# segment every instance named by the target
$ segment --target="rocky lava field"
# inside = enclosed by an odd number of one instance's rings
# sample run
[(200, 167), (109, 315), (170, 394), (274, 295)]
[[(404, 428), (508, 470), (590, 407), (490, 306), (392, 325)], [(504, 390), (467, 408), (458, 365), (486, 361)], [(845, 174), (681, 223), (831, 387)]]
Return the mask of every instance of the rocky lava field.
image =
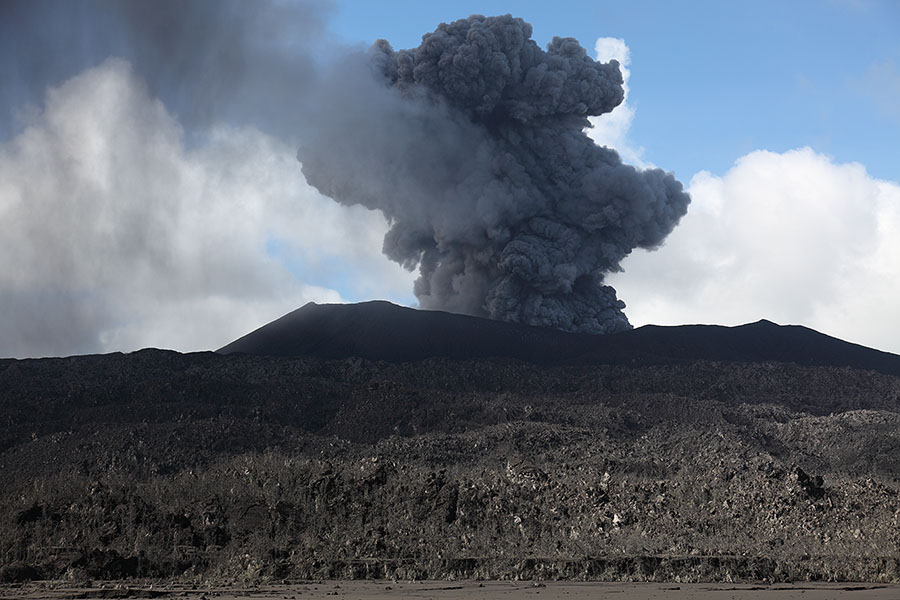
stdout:
[(372, 302), (347, 308), (307, 306), (286, 322), (277, 322), (218, 352), (185, 354), (156, 350), (98, 356), (0, 361), (0, 583), (60, 577), (73, 580), (159, 577), (245, 583), (328, 578), (496, 578), (657, 581), (899, 581), (900, 568), (900, 358), (829, 338), (811, 330), (762, 322), (737, 328), (645, 328), (597, 339), (437, 313), (410, 325), (410, 310)]

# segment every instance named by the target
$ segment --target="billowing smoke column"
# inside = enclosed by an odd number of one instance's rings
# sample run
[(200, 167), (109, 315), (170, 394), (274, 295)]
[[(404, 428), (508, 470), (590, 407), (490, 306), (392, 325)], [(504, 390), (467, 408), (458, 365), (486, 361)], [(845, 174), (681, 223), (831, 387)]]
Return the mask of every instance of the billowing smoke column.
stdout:
[[(622, 79), (616, 60), (606, 64), (593, 61), (574, 38), (554, 38), (545, 52), (531, 39), (531, 25), (510, 16), (488, 18), (476, 16), (440, 26), (415, 49), (395, 51), (382, 39), (369, 51), (367, 69), (347, 69), (335, 79), (329, 102), (316, 113), (313, 139), (306, 140), (298, 155), (308, 182), (343, 205), (359, 204), (382, 211), (391, 224), (382, 248), (389, 258), (421, 273), (414, 288), (421, 306), (578, 332), (607, 333), (630, 328), (614, 289), (603, 284), (604, 274), (620, 270), (620, 261), (635, 248), (656, 248), (685, 213), (690, 199), (674, 176), (657, 169), (641, 171), (623, 164), (615, 151), (595, 145), (585, 134), (589, 116), (610, 112), (623, 100)], [(367, 84), (373, 71), (377, 84)]]

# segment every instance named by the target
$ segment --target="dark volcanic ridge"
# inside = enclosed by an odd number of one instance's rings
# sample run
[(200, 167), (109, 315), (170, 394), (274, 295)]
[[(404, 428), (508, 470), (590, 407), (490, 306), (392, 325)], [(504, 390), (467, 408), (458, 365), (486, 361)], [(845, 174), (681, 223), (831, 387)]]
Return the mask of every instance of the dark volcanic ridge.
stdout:
[(437, 357), (464, 360), (487, 358), (509, 358), (539, 364), (618, 364), (627, 365), (676, 364), (700, 360), (730, 362), (779, 362), (821, 366), (845, 366), (900, 376), (900, 356), (844, 341), (802, 326), (780, 325), (765, 320), (734, 327), (710, 325), (646, 326), (620, 333), (605, 335), (580, 334), (443, 312), (408, 308), (383, 301), (372, 301), (355, 304), (308, 304), (217, 350), (222, 354), (237, 353), (274, 356), (312, 356), (331, 359), (353, 357), (394, 362), (416, 361)]

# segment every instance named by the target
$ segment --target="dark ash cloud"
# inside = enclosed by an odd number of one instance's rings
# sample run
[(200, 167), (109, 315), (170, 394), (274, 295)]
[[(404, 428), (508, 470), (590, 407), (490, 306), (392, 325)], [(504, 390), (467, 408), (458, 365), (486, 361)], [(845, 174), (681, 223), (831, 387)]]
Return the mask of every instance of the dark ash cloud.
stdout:
[(308, 182), (343, 205), (357, 204), (382, 211), (392, 225), (384, 240), (385, 255), (410, 269), (420, 269), (414, 290), (423, 307), (582, 332), (605, 333), (630, 328), (614, 289), (603, 283), (606, 274), (620, 270), (620, 262), (635, 248), (657, 248), (686, 212), (690, 199), (674, 176), (657, 169), (641, 171), (622, 163), (616, 151), (595, 145), (584, 133), (589, 117), (608, 113), (623, 101), (622, 77), (617, 62), (595, 63), (574, 38), (555, 38), (544, 51), (531, 38), (531, 25), (509, 15), (500, 17), (475, 16), (438, 27), (415, 49), (394, 51), (387, 41), (377, 41), (364, 61), (347, 58), (334, 71), (317, 82), (317, 102), (312, 103), (303, 145), (297, 154)]
[[(188, 130), (224, 121), (234, 124), (252, 124), (273, 135), (293, 134), (298, 119), (295, 98), (307, 85), (315, 69), (314, 48), (327, 47), (327, 19), (334, 8), (330, 0), (249, 0), (3, 0), (0, 4), (0, 74), (4, 83), (0, 90), (0, 107), (15, 111), (28, 104), (40, 105), (47, 87), (54, 86), (112, 57), (128, 59), (136, 73)], [(16, 127), (0, 122), (0, 134), (14, 134)]]

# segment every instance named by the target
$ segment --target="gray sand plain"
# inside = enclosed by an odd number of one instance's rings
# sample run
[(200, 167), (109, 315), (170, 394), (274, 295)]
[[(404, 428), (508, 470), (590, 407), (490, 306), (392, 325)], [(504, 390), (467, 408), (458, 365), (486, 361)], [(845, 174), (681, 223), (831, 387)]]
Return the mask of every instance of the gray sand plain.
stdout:
[(856, 583), (779, 584), (775, 585), (693, 583), (647, 583), (460, 581), (387, 582), (383, 581), (324, 581), (244, 588), (237, 586), (217, 586), (207, 587), (160, 583), (139, 585), (113, 582), (97, 582), (88, 587), (79, 587), (67, 582), (49, 582), (0, 586), (0, 600), (57, 600), (83, 598), (183, 598), (190, 600), (255, 600), (342, 599), (364, 600), (373, 599), (495, 600), (531, 597), (535, 600), (572, 600), (600, 598), (621, 600), (900, 600), (900, 585)]

